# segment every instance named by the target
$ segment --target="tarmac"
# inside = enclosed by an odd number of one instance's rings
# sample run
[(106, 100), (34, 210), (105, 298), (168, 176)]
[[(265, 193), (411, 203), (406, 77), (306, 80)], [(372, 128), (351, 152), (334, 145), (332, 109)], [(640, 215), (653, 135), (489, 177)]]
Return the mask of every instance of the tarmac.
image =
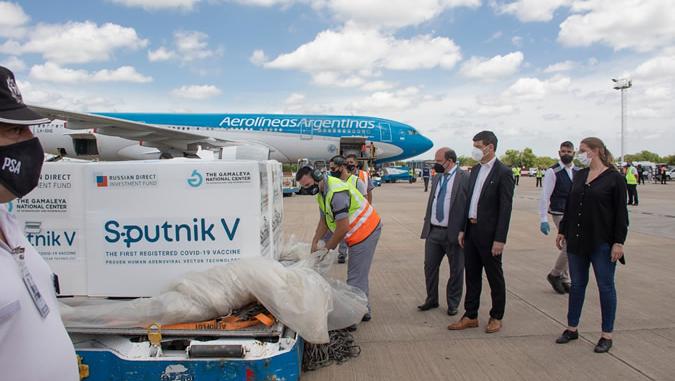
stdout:
[[(592, 272), (580, 325), (580, 340), (564, 345), (555, 344), (555, 339), (566, 326), (567, 296), (556, 294), (545, 279), (558, 255), (554, 245), (555, 230), (546, 237), (539, 232), (538, 194), (534, 178), (522, 177), (515, 193), (511, 225), (503, 259), (507, 290), (507, 304), (503, 330), (495, 334), (484, 333), (490, 307), (489, 288), (485, 276), (480, 311), (480, 328), (448, 332), (447, 325), (460, 317), (446, 315), (447, 306), (442, 302), (440, 308), (425, 312), (418, 311), (416, 307), (425, 300), (423, 265), (424, 243), (420, 236), (428, 194), (423, 192), (422, 182), (386, 184), (374, 190), (374, 205), (383, 220), (383, 230), (370, 274), (370, 299), (373, 311), (373, 320), (360, 324), (354, 336), (362, 351), (360, 356), (347, 362), (303, 374), (303, 380), (645, 380), (675, 380), (675, 203), (675, 181), (667, 185), (649, 184), (638, 186), (640, 203), (638, 207), (629, 206), (631, 226), (625, 248), (627, 266), (618, 265), (616, 277), (618, 300), (613, 349), (607, 354), (596, 354), (592, 350), (600, 335), (601, 318), (597, 287)], [(319, 215), (314, 197), (295, 196), (284, 199), (284, 233), (307, 241), (311, 240)], [(439, 300), (445, 301), (445, 285), (448, 275), (446, 258), (442, 265)], [(335, 265), (333, 275), (346, 280), (346, 265)]]

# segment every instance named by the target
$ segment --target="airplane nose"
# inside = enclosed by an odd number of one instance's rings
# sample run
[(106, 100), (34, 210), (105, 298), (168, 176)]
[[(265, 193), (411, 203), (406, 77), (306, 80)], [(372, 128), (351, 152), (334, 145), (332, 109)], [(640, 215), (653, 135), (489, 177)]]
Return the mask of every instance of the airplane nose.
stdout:
[(421, 144), (420, 145), (422, 149), (420, 153), (420, 154), (424, 153), (429, 150), (433, 147), (433, 143), (431, 140), (424, 136), (420, 136), (421, 140)]

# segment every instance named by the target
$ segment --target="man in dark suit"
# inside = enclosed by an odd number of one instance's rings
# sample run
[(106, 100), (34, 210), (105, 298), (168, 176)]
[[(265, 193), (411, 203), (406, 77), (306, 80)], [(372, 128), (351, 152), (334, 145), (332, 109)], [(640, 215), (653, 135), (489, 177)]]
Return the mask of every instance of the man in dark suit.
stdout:
[(424, 304), (418, 306), (418, 310), (425, 311), (439, 306), (438, 299), (439, 268), (444, 256), (448, 256), (450, 275), (446, 288), (448, 315), (456, 315), (458, 306), (462, 296), (464, 268), (464, 254), (458, 243), (458, 234), (465, 224), (467, 200), (468, 174), (457, 166), (457, 155), (452, 149), (445, 147), (436, 151), (434, 168), (437, 174), (433, 177), (431, 191), (428, 201), (421, 238), (426, 239), (425, 248), (425, 259), (424, 266), (427, 296)]
[(464, 248), (466, 277), (465, 314), (460, 320), (448, 326), (449, 330), (460, 330), (479, 326), (478, 315), (482, 282), (482, 271), (484, 267), (491, 290), (492, 307), (486, 333), (498, 332), (501, 328), (505, 308), (506, 290), (502, 267), (502, 256), (507, 237), (511, 214), (514, 189), (514, 179), (511, 170), (496, 158), (497, 138), (492, 131), (483, 131), (474, 136), (472, 158), (480, 163), (471, 170), (468, 188), (468, 202), (465, 223), (458, 236), (459, 245)]

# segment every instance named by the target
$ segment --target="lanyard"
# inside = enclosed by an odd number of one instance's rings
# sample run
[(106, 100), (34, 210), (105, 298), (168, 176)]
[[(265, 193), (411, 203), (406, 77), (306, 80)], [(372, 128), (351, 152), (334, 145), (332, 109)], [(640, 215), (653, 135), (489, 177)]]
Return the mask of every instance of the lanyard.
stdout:
[(438, 194), (440, 194), (440, 189), (442, 188), (450, 181), (457, 171), (457, 168), (455, 168), (450, 174), (450, 175), (446, 177), (447, 176), (442, 175), (442, 180), (441, 186), (436, 197), (438, 197)]
[(49, 314), (50, 310), (39, 289), (25, 263), (25, 255), (24, 257), (25, 249), (22, 247), (18, 247), (11, 249), (12, 258), (14, 258), (18, 265), (21, 272), (23, 282), (33, 301), (35, 306), (43, 319)]

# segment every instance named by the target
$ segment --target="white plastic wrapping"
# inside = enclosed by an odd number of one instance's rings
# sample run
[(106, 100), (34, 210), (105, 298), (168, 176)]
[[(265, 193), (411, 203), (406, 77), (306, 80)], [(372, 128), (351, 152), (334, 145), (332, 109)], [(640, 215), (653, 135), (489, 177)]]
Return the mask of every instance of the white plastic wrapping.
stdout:
[(203, 321), (226, 315), (233, 310), (257, 300), (263, 305), (280, 321), (297, 332), (307, 341), (313, 343), (325, 343), (329, 341), (328, 330), (339, 329), (358, 323), (367, 311), (367, 298), (361, 291), (336, 280), (327, 280), (323, 275), (335, 259), (335, 253), (320, 251), (307, 256), (301, 253), (309, 252), (309, 246), (295, 244), (286, 246), (284, 258), (289, 259), (303, 258), (287, 267), (269, 258), (247, 258), (234, 263), (217, 266), (203, 272), (191, 273), (175, 283), (168, 291), (156, 297), (126, 301), (109, 301), (78, 305), (76, 300), (62, 306), (61, 314), (67, 327), (144, 327), (156, 322), (163, 324)]

